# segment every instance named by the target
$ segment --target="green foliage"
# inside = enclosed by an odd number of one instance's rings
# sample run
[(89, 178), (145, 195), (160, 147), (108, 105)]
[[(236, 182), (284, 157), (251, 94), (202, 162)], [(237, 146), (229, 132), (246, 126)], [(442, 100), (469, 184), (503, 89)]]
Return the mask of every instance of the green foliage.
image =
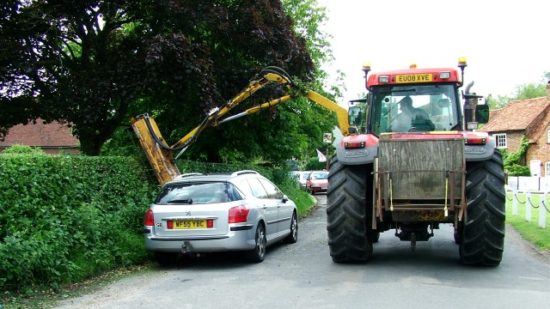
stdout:
[(546, 84), (526, 84), (518, 86), (514, 97), (515, 100), (521, 100), (534, 98), (543, 97), (547, 95), (546, 86)]
[(508, 175), (511, 176), (530, 176), (530, 170), (528, 166), (517, 164), (511, 164), (504, 167)]
[(315, 157), (310, 157), (306, 164), (304, 170), (321, 170), (326, 169), (327, 165), (326, 162), (319, 162), (319, 160), (317, 156)]
[(0, 154), (19, 154), (38, 155), (45, 155), (45, 153), (42, 149), (25, 145), (20, 145), (16, 144), (9, 147), (2, 152)]
[(502, 108), (508, 104), (511, 99), (510, 97), (504, 96), (499, 95), (499, 96), (495, 98), (491, 96), (488, 96), (486, 100), (487, 100), (487, 104), (489, 105), (490, 109), (498, 109)]
[[(487, 98), (487, 102), (491, 109), (498, 109), (503, 107), (507, 105), (511, 101), (528, 99), (542, 97), (547, 96), (546, 82), (536, 83), (537, 84), (530, 83), (524, 84), (517, 87), (513, 96), (512, 97), (506, 96), (499, 96), (495, 98), (489, 95)], [(550, 76), (548, 72), (544, 74)]]
[(0, 239), (0, 290), (22, 290), (35, 285), (48, 285), (55, 288), (61, 284), (75, 282), (114, 268), (138, 263), (146, 258), (141, 231), (143, 213), (152, 200), (155, 187), (145, 179), (140, 166), (132, 159), (120, 157), (40, 156), (5, 154), (0, 156)]
[(519, 149), (515, 152), (508, 152), (502, 149), (503, 161), (505, 170), (509, 176), (530, 176), (530, 172), (529, 167), (521, 164), (524, 161), (529, 145), (528, 139), (524, 136), (523, 136), (520, 142)]
[(299, 217), (302, 217), (308, 214), (312, 209), (316, 202), (316, 199), (314, 198), (308, 193), (300, 188), (296, 180), (287, 178), (281, 183), (277, 184), (280, 189), (291, 199), (296, 203)]
[[(0, 94), (0, 108), (3, 113), (0, 123), (0, 134), (12, 125), (40, 117), (46, 120), (63, 119), (73, 124), (74, 132), (80, 139), (82, 151), (87, 154), (98, 155), (102, 146), (129, 117), (146, 112), (155, 114), (168, 138), (190, 131), (203, 117), (206, 111), (220, 104), (239, 91), (260, 68), (270, 65), (282, 66), (293, 75), (307, 79), (313, 69), (313, 63), (306, 49), (305, 39), (296, 36), (292, 28), (292, 21), (284, 12), (280, 1), (175, 1), (124, 0), (120, 1), (92, 0), (55, 2), (43, 0), (8, 0), (0, 9), (0, 63), (0, 83), (5, 87)], [(216, 154), (204, 151), (209, 158), (219, 159)], [(220, 141), (230, 147), (231, 141)], [(247, 135), (254, 135), (255, 127)]]
[(291, 17), (294, 22), (294, 31), (306, 41), (306, 47), (314, 63), (318, 77), (322, 79), (326, 77), (326, 73), (321, 69), (322, 65), (333, 60), (332, 51), (330, 48), (329, 37), (326, 33), (322, 32), (320, 28), (324, 23), (327, 18), (326, 8), (319, 5), (317, 0), (282, 0), (283, 5), (286, 13)]

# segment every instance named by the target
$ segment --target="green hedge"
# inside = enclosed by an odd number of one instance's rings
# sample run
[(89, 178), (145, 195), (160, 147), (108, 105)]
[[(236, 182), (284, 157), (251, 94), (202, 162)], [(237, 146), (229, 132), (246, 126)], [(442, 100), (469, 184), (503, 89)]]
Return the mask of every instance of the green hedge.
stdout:
[(0, 290), (23, 290), (34, 285), (55, 287), (61, 284), (75, 282), (116, 267), (134, 264), (143, 260), (147, 257), (143, 242), (142, 229), (143, 214), (156, 193), (156, 186), (145, 177), (142, 167), (132, 159), (121, 157), (54, 156), (31, 154), (0, 154)]
[[(0, 154), (0, 290), (25, 292), (35, 286), (58, 287), (63, 284), (78, 282), (108, 270), (143, 262), (148, 256), (143, 243), (142, 224), (143, 214), (158, 191), (157, 184), (145, 175), (144, 166), (127, 157), (51, 156), (25, 150)], [(308, 194), (298, 189), (297, 184), (289, 179), (287, 169), (244, 164), (217, 164), (188, 161), (181, 161), (179, 167), (184, 172), (223, 173), (246, 169), (254, 169), (272, 180), (297, 203), (301, 214), (307, 213), (314, 203)]]

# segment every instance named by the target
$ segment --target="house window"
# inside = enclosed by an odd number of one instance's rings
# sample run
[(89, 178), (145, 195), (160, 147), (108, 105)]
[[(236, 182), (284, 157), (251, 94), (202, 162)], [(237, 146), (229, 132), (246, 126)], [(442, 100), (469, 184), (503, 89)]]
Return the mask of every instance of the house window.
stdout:
[(544, 176), (550, 176), (550, 161), (549, 161), (545, 163), (545, 172)]
[(550, 145), (550, 129), (548, 129), (547, 134), (547, 143), (549, 143)]
[(494, 134), (494, 137), (496, 141), (496, 144), (497, 148), (507, 148), (507, 138), (506, 133), (501, 133), (499, 134)]

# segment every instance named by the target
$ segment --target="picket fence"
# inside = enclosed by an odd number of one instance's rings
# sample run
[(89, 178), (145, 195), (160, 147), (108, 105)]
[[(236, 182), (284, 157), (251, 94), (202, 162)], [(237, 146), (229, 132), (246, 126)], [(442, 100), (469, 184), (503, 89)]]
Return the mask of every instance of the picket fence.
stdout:
[[(547, 198), (550, 194), (550, 176), (544, 177), (508, 177), (507, 186), (507, 191), (512, 193), (508, 201), (512, 202), (512, 214), (515, 216), (519, 216), (519, 205), (525, 205), (525, 220), (532, 223), (533, 211), (538, 208), (538, 226), (541, 228), (546, 228), (546, 218), (550, 211), (550, 205), (547, 205)], [(538, 194), (538, 202), (534, 202), (532, 197)], [(519, 197), (519, 193), (525, 193), (525, 197), (523, 200)]]

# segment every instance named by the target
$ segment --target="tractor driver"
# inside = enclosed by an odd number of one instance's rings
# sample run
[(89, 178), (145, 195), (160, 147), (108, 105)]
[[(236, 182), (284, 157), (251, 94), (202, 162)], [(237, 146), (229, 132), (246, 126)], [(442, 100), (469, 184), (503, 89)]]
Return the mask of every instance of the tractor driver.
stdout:
[(391, 126), (391, 130), (394, 132), (423, 131), (429, 131), (434, 130), (434, 125), (431, 121), (428, 114), (425, 110), (418, 108), (413, 107), (412, 100), (410, 96), (406, 96), (399, 101), (400, 108), (401, 112), (397, 116), (392, 122)]

